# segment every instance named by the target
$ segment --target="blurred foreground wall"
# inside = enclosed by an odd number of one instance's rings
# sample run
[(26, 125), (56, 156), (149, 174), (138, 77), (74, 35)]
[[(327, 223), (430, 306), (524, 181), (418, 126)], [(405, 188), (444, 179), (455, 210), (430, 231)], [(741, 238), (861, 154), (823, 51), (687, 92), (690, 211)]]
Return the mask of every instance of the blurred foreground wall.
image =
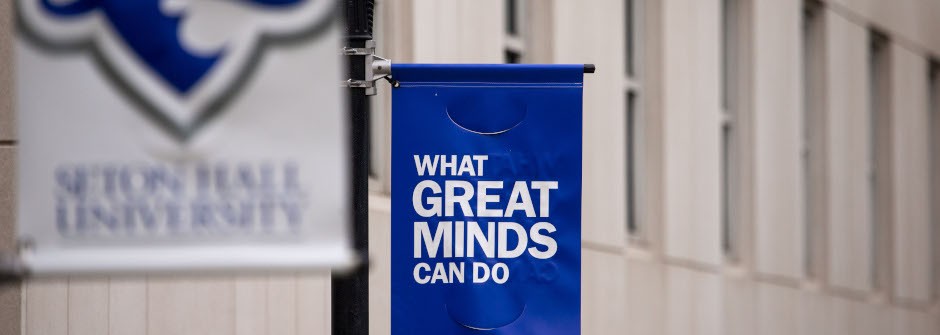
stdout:
[[(795, 0), (379, 0), (376, 31), (380, 53), (398, 62), (458, 62), (595, 63), (599, 71), (585, 78), (582, 323), (584, 334), (940, 334), (940, 177), (940, 83), (933, 58), (940, 55), (940, 2), (929, 0), (832, 0), (819, 2)], [(272, 334), (329, 334), (329, 278), (323, 275), (34, 280), (19, 285), (0, 284), (0, 334)], [(390, 301), (388, 272), (390, 93), (384, 82), (373, 102), (373, 179), (371, 184), (372, 334), (388, 334)], [(0, 247), (11, 247), (15, 137), (12, 125), (9, 0), (0, 5)]]
[[(3, 0), (0, 4), (0, 252), (12, 252), (15, 246), (14, 229), (14, 223), (15, 193), (14, 189), (15, 167), (15, 141), (13, 99), (12, 38), (13, 22), (11, 13), (12, 7), (12, 2)], [(22, 285), (16, 281), (0, 281), (0, 334), (7, 335), (21, 334), (21, 319)]]

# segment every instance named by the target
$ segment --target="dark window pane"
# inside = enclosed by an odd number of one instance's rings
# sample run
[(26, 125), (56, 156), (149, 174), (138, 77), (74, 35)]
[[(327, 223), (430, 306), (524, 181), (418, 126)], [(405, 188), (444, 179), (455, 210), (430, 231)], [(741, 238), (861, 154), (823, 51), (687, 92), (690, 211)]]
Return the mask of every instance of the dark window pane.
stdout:
[(733, 190), (732, 177), (733, 150), (732, 145), (733, 128), (730, 124), (726, 124), (722, 127), (721, 148), (721, 162), (722, 166), (721, 173), (721, 184), (722, 188), (721, 197), (722, 246), (724, 251), (727, 256), (734, 256), (734, 238), (735, 234), (732, 213)]
[(627, 229), (630, 234), (634, 234), (638, 232), (638, 225), (636, 215), (636, 178), (635, 174), (636, 168), (636, 154), (635, 150), (636, 142), (636, 126), (635, 122), (636, 114), (636, 95), (633, 91), (627, 93), (626, 100), (626, 171), (626, 211)]
[(822, 5), (816, 0), (806, 0), (804, 4), (804, 12), (802, 25), (803, 63), (803, 145), (802, 157), (803, 169), (804, 238), (807, 243), (803, 253), (805, 270), (809, 277), (818, 277), (821, 273), (819, 254), (823, 250), (824, 232), (820, 218), (820, 186), (823, 182), (816, 171), (820, 168), (821, 149), (821, 104), (823, 87), (821, 71), (823, 59), (822, 32)]
[(737, 112), (735, 100), (737, 92), (737, 77), (738, 71), (737, 64), (739, 48), (738, 41), (738, 5), (737, 0), (722, 0), (721, 4), (722, 16), (722, 27), (721, 50), (722, 54), (721, 73), (721, 103), (727, 119), (722, 127), (721, 142), (721, 210), (722, 236), (722, 247), (726, 256), (733, 261), (736, 257), (737, 223), (735, 215), (736, 193), (737, 163), (735, 131), (734, 126)]
[(869, 120), (870, 136), (869, 151), (870, 167), (870, 213), (872, 233), (871, 238), (871, 255), (874, 265), (871, 269), (872, 281), (877, 289), (885, 288), (890, 261), (888, 257), (890, 250), (888, 238), (890, 234), (890, 218), (885, 204), (888, 200), (886, 191), (889, 187), (888, 168), (887, 162), (890, 157), (890, 128), (889, 124), (890, 120), (887, 114), (889, 87), (889, 42), (886, 35), (876, 31), (870, 31), (869, 72), (870, 79), (869, 86), (870, 93)]
[(518, 5), (517, 0), (505, 0), (505, 16), (506, 32), (511, 35), (518, 35), (518, 24), (517, 20), (518, 10)]
[(635, 73), (634, 67), (635, 59), (634, 55), (635, 51), (634, 40), (635, 29), (634, 4), (634, 0), (626, 0), (625, 3), (625, 67), (627, 76), (633, 77)]
[[(940, 64), (936, 61), (932, 61), (930, 65), (929, 82), (929, 117), (930, 123), (929, 136), (930, 142), (931, 162), (929, 166), (931, 172), (930, 175), (931, 182), (930, 203), (933, 204), (940, 202), (940, 173), (937, 172), (940, 167), (940, 90)], [(932, 239), (931, 244), (933, 248), (932, 253), (933, 260), (932, 264), (933, 268), (932, 274), (933, 292), (934, 298), (940, 299), (940, 206), (931, 205), (932, 230)]]
[(940, 89), (940, 62), (931, 59), (929, 66), (929, 82), (928, 107), (931, 115), (934, 115), (940, 111), (940, 100), (938, 94), (938, 89)]
[(736, 84), (738, 47), (738, 40), (737, 36), (738, 32), (737, 15), (738, 11), (737, 4), (737, 0), (722, 0), (722, 37), (721, 41), (722, 55), (722, 78), (721, 82), (722, 86), (722, 105), (726, 110), (731, 111), (734, 107), (734, 99), (737, 88)]

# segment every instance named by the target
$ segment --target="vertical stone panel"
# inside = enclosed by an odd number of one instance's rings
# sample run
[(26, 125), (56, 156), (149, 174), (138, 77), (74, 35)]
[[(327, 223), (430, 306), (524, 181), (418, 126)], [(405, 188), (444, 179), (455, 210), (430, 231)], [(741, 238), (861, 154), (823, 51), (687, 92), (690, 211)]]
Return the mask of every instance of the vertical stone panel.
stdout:
[(268, 334), (267, 328), (268, 318), (268, 281), (266, 276), (257, 276), (249, 277), (245, 276), (234, 280), (235, 290), (235, 335)]
[(937, 334), (934, 325), (930, 324), (936, 321), (936, 317), (924, 312), (907, 310), (898, 308), (886, 310), (888, 316), (893, 318), (893, 323), (886, 326), (887, 332), (884, 333), (919, 335), (932, 335)]
[(297, 317), (296, 276), (289, 274), (276, 274), (268, 277), (267, 288), (267, 334), (289, 335), (296, 334), (297, 328)]
[(826, 21), (827, 59), (825, 63), (828, 75), (827, 126), (826, 142), (828, 157), (828, 220), (829, 228), (828, 259), (828, 276), (833, 286), (849, 290), (864, 291), (872, 289), (872, 233), (872, 210), (870, 176), (872, 169), (868, 83), (869, 79), (868, 59), (869, 47), (867, 30), (830, 11), (826, 11)]
[(867, 335), (898, 334), (911, 334), (909, 333), (896, 333), (891, 330), (894, 318), (891, 312), (892, 307), (881, 304), (877, 304), (855, 301), (851, 302), (852, 314), (850, 321), (850, 327), (852, 330), (852, 334)]
[(627, 334), (663, 334), (665, 329), (665, 289), (664, 278), (665, 268), (662, 264), (657, 262), (632, 260), (627, 259), (626, 264), (626, 308), (625, 313)]
[(816, 291), (804, 291), (800, 293), (798, 312), (799, 316), (798, 330), (796, 334), (803, 335), (828, 335), (833, 333), (831, 329), (830, 304), (831, 298)]
[(502, 0), (480, 0), (471, 2), (458, 0), (455, 5), (457, 16), (457, 26), (455, 40), (457, 44), (455, 62), (501, 63), (504, 57), (502, 46), (498, 42), (503, 40), (504, 5)]
[(24, 335), (67, 335), (69, 326), (68, 282), (62, 278), (55, 280), (31, 280), (25, 286), (25, 314)]
[(758, 334), (764, 325), (762, 323), (763, 310), (758, 310), (758, 287), (760, 285), (750, 280), (742, 278), (724, 278), (722, 302), (723, 308), (724, 334), (731, 335), (745, 335)]
[(829, 334), (838, 335), (854, 335), (852, 324), (852, 302), (842, 298), (831, 298), (829, 304), (829, 311), (828, 328)]
[(665, 254), (670, 257), (714, 265), (721, 264), (721, 165), (720, 131), (721, 113), (719, 102), (720, 94), (720, 2), (716, 0), (668, 0), (663, 4), (664, 50), (663, 79), (665, 176), (664, 237)]
[(503, 56), (503, 45), (494, 42), (503, 40), (502, 18), (503, 2), (496, 0), (488, 0), (468, 2), (452, 0), (415, 0), (413, 4), (414, 36), (414, 61), (423, 63), (501, 63)]
[(758, 294), (757, 297), (756, 307), (758, 311), (758, 329), (762, 330), (760, 334), (773, 335), (790, 335), (798, 332), (801, 319), (799, 314), (800, 310), (800, 298), (798, 290), (773, 284), (760, 283), (756, 285)]
[(754, 3), (754, 90), (755, 182), (754, 245), (756, 270), (762, 273), (796, 279), (804, 277), (803, 257), (805, 250), (804, 187), (802, 157), (803, 131), (803, 90), (801, 61), (802, 55), (801, 37), (802, 5), (801, 1), (785, 1), (761, 0)]
[(930, 0), (896, 0), (892, 1), (874, 0), (826, 0), (838, 6), (840, 11), (872, 24), (888, 32), (893, 36), (903, 36), (907, 43), (914, 44), (934, 54), (940, 54), (940, 37), (935, 33), (940, 27), (940, 20), (937, 20), (937, 16), (940, 11), (940, 3)]
[(109, 281), (109, 311), (108, 318), (110, 335), (139, 334), (146, 334), (148, 313), (146, 301), (147, 289), (147, 283), (145, 278), (114, 278)]
[(229, 278), (207, 277), (197, 278), (168, 278), (150, 279), (147, 298), (148, 320), (147, 335), (201, 334), (206, 335), (230, 335), (235, 334), (235, 292), (234, 281)]
[[(331, 324), (331, 305), (330, 278), (328, 274), (306, 274), (298, 276), (297, 283), (297, 334), (330, 334)], [(370, 317), (373, 315), (370, 311)]]
[(715, 274), (701, 272), (682, 267), (672, 266), (667, 266), (666, 277), (666, 330), (663, 334), (674, 335), (713, 335), (724, 334), (724, 321), (722, 317), (722, 301), (723, 292), (721, 278)]
[(893, 293), (896, 298), (909, 302), (926, 303), (930, 298), (931, 240), (929, 192), (929, 161), (928, 134), (929, 128), (927, 88), (927, 62), (923, 57), (895, 44), (892, 48), (893, 73), (891, 88), (891, 110), (893, 175), (892, 182), (894, 191), (891, 197), (894, 217), (892, 221), (893, 235), (893, 256), (890, 260), (893, 266), (885, 271), (893, 271)]
[(581, 314), (581, 325), (582, 333), (586, 335), (601, 335), (621, 332), (625, 327), (623, 312), (626, 308), (624, 265), (624, 261), (621, 256), (585, 249), (582, 253)]
[(610, 246), (624, 246), (626, 239), (625, 209), (626, 205), (625, 154), (625, 94), (623, 89), (624, 75), (624, 33), (621, 24), (624, 11), (621, 1), (586, 0), (582, 1), (558, 1), (554, 3), (554, 62), (559, 63), (591, 63), (597, 66), (597, 73), (584, 75), (582, 183), (582, 240)]
[(68, 322), (70, 335), (97, 335), (109, 333), (109, 285), (107, 280), (71, 279), (68, 283)]

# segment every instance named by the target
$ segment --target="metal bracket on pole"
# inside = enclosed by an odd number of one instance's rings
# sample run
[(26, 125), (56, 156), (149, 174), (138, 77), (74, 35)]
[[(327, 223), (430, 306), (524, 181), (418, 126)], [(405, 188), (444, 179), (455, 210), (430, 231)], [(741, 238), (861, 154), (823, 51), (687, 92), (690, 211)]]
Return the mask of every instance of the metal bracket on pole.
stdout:
[(391, 60), (375, 55), (375, 42), (372, 40), (367, 40), (365, 48), (358, 48), (344, 47), (342, 54), (346, 56), (364, 56), (366, 73), (365, 78), (359, 79), (351, 78), (342, 83), (344, 87), (355, 88), (366, 88), (366, 94), (370, 96), (376, 94), (375, 82), (380, 79), (390, 77), (391, 73)]
[(16, 280), (22, 279), (24, 277), (28, 274), (29, 270), (18, 256), (13, 254), (0, 254), (0, 282), (11, 279)]
[(18, 240), (15, 250), (11, 250), (10, 252), (0, 252), (0, 282), (11, 280), (19, 280), (27, 277), (30, 273), (29, 267), (23, 260), (21, 255), (24, 251), (29, 252), (33, 247), (32, 240)]

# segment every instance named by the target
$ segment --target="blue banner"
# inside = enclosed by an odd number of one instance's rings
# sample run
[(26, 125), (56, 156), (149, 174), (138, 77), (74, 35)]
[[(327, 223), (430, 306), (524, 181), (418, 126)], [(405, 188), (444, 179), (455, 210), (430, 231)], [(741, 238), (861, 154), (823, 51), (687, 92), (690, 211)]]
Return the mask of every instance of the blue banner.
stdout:
[(580, 288), (582, 97), (583, 65), (440, 65), (394, 64), (391, 75), (402, 84), (393, 90), (391, 273), (392, 335), (435, 334), (580, 334)]

